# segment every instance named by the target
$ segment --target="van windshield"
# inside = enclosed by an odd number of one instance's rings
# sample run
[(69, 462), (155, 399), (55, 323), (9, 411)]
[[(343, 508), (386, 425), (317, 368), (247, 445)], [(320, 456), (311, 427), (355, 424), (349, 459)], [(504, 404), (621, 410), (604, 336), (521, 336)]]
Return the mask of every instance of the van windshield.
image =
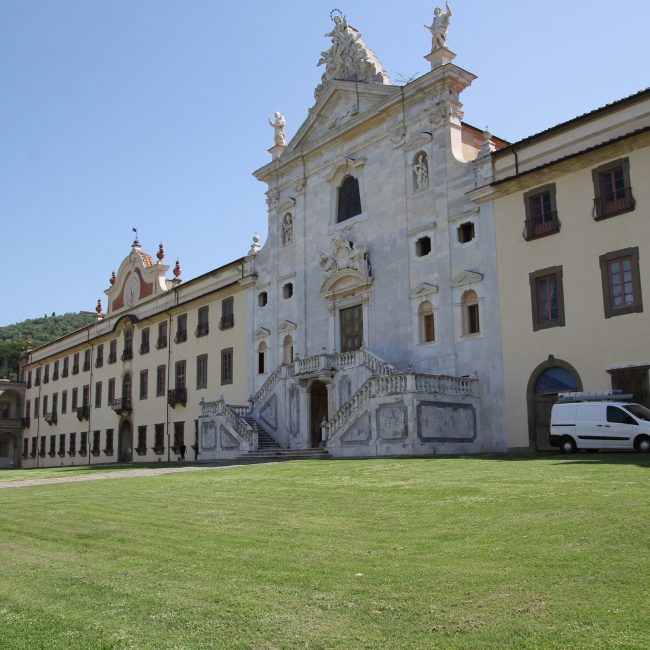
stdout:
[(650, 409), (638, 404), (629, 404), (625, 406), (627, 410), (639, 419), (643, 420), (650, 421)]

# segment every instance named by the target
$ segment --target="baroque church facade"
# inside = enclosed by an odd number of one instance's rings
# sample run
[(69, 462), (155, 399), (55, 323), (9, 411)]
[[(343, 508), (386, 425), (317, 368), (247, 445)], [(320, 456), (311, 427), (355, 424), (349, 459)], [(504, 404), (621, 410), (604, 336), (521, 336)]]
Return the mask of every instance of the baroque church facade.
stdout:
[(265, 431), (284, 449), (324, 448), (333, 456), (360, 456), (505, 451), (504, 427), (493, 221), (490, 205), (478, 207), (465, 194), (491, 177), (491, 152), (506, 143), (463, 122), (461, 94), (476, 77), (453, 63), (454, 56), (438, 35), (428, 56), (431, 72), (404, 86), (391, 85), (378, 58), (344, 16), (335, 16), (329, 49), (321, 55), (325, 70), (307, 119), (287, 144), (282, 116), (276, 112), (272, 161), (254, 173), (267, 186), (268, 234), (265, 245), (248, 256), (248, 273), (257, 279), (249, 294), (248, 320), (251, 330), (248, 359), (251, 398), (246, 406), (217, 402), (201, 404), (201, 458), (219, 458), (229, 455), (219, 441), (238, 439), (242, 445), (232, 455), (257, 447), (256, 429)]

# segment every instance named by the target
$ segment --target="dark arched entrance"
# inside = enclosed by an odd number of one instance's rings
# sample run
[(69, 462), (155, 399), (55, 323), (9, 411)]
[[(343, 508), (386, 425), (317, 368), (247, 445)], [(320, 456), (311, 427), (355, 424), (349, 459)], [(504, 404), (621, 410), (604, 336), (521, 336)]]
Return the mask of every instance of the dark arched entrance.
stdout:
[(582, 383), (579, 375), (575, 368), (568, 363), (550, 356), (548, 360), (537, 367), (532, 373), (528, 383), (527, 394), (530, 447), (539, 451), (549, 451), (554, 449), (550, 444), (549, 438), (550, 430), (551, 408), (556, 401), (558, 393), (568, 391), (582, 390)]
[(328, 394), (326, 384), (321, 381), (314, 381), (310, 388), (310, 433), (311, 447), (317, 447), (321, 444), (322, 440), (321, 424), (324, 418), (326, 421), (328, 417)]
[(133, 457), (132, 453), (133, 441), (132, 427), (128, 420), (124, 420), (120, 427), (118, 449), (118, 462), (127, 463), (131, 463)]

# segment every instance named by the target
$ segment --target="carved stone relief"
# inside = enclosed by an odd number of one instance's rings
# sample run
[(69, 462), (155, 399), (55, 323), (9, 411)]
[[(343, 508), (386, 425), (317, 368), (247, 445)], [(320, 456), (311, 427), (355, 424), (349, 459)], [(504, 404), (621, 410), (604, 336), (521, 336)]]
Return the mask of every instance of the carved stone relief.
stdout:
[(203, 419), (201, 423), (201, 449), (210, 450), (216, 448), (216, 433), (217, 427), (216, 418), (212, 418), (208, 419)]
[(342, 445), (346, 446), (357, 445), (370, 442), (371, 436), (371, 428), (370, 413), (366, 411), (353, 423), (346, 433), (341, 436)]
[(437, 402), (420, 402), (417, 407), (418, 437), (425, 442), (472, 442), (476, 437), (476, 416), (474, 407), (468, 404)]
[(407, 408), (402, 404), (384, 404), (379, 407), (376, 414), (377, 420), (377, 428), (378, 438), (384, 441), (390, 441), (401, 440), (407, 437)]
[(361, 276), (367, 277), (370, 275), (370, 271), (368, 251), (366, 246), (363, 242), (351, 243), (343, 234), (339, 234), (331, 239), (331, 253), (328, 255), (320, 251), (321, 277), (321, 287), (335, 273), (342, 270), (347, 269), (358, 272)]
[(260, 411), (260, 417), (273, 431), (277, 431), (277, 396), (273, 394)]
[(224, 425), (220, 425), (220, 438), (221, 448), (225, 450), (229, 450), (239, 448), (240, 444), (239, 442), (230, 432)]

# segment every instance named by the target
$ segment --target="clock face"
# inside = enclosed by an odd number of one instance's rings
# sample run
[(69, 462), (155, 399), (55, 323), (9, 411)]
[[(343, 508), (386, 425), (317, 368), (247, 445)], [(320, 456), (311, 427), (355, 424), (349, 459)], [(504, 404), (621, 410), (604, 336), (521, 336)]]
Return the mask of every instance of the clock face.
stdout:
[(139, 296), (139, 282), (136, 276), (132, 275), (127, 282), (125, 288), (125, 292), (124, 296), (125, 304), (130, 307), (135, 303)]

